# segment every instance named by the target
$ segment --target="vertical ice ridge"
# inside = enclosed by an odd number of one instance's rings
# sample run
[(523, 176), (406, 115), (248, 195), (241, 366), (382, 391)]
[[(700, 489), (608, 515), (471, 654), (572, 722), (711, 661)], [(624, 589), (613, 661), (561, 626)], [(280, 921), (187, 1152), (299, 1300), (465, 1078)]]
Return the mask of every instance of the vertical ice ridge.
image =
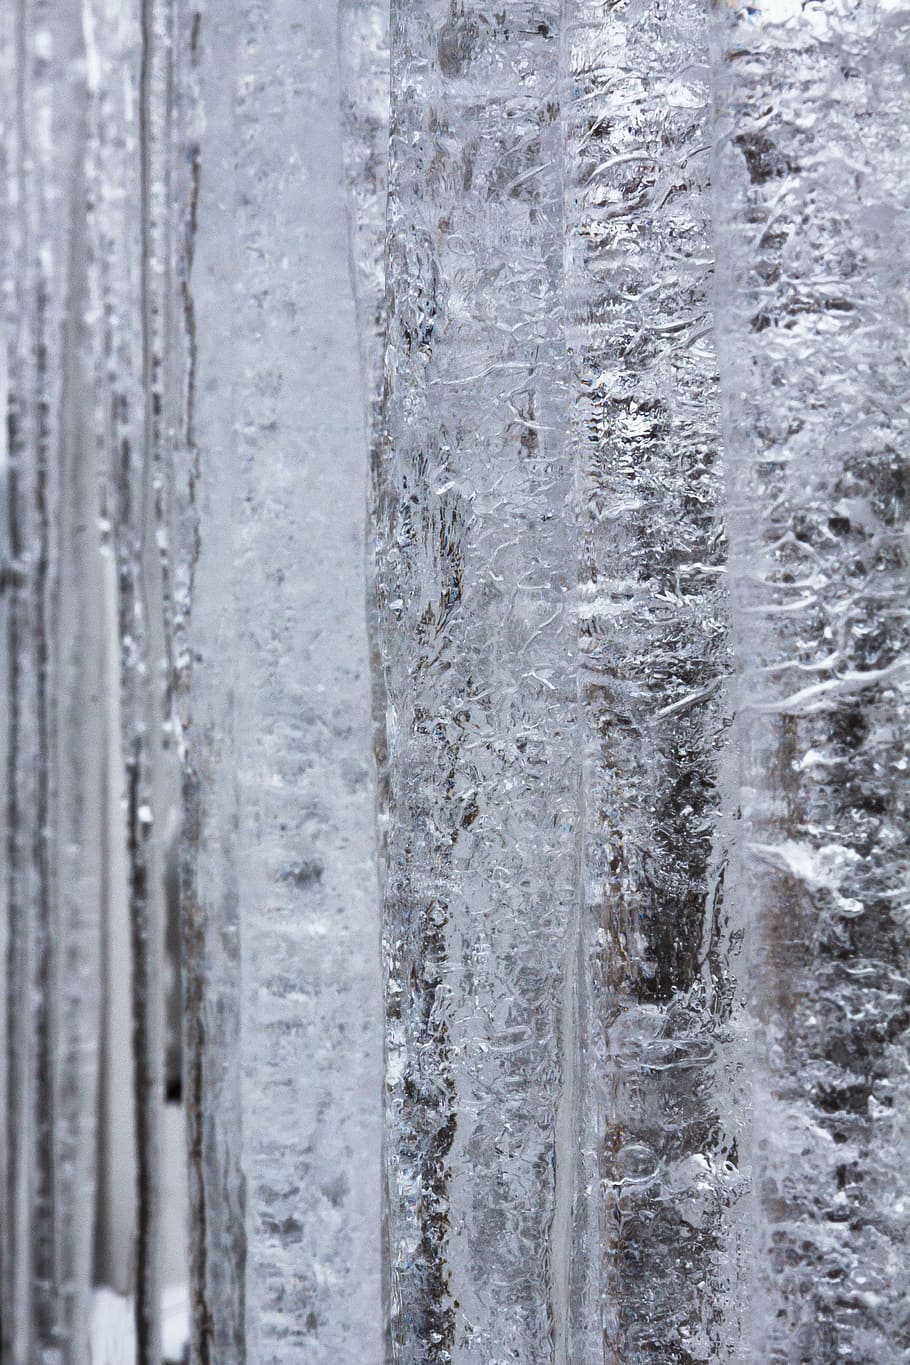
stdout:
[(575, 820), (572, 482), (562, 442), (565, 390), (560, 318), (561, 220), (557, 4), (453, 7), (432, 1), (393, 5), (388, 284), (389, 324), (384, 403), (384, 466), (377, 514), (379, 615), (388, 708), (390, 794), (384, 946), (387, 977), (387, 1137), (392, 1355), (399, 1362), (550, 1360), (554, 1349), (553, 1223), (555, 1190), (555, 1114), (562, 1077), (559, 1041), (566, 931), (572, 915)]
[[(388, 0), (343, 0), (339, 7), (343, 153), (354, 298), (359, 342), (361, 379), (369, 450), (369, 470), (364, 552), (366, 620), (369, 644), (376, 816), (377, 883), (380, 906), (385, 903), (389, 806), (389, 778), (386, 693), (377, 597), (378, 581), (377, 545), (373, 531), (382, 505), (385, 474), (382, 433), (383, 413), (383, 366), (387, 334), (386, 277), (390, 96), (390, 8)], [(384, 1360), (391, 1359), (391, 1317), (389, 1295), (388, 1185), (384, 1173), (381, 1177), (381, 1311)]]
[[(164, 1091), (163, 974), (164, 923), (162, 838), (167, 814), (167, 759), (171, 728), (173, 602), (170, 579), (168, 498), (172, 481), (167, 380), (164, 367), (169, 285), (169, 67), (172, 44), (170, 0), (139, 0), (139, 43), (137, 128), (139, 175), (137, 316), (142, 403), (138, 458), (133, 493), (138, 524), (133, 551), (137, 555), (134, 617), (143, 616), (141, 691), (137, 694), (133, 754), (127, 750), (127, 805), (132, 866), (133, 972), (138, 1196), (136, 1242), (136, 1327), (138, 1359), (145, 1365), (156, 1365), (160, 1357), (160, 1114)], [(133, 804), (141, 791), (145, 810)]]
[[(602, 1128), (598, 1095), (604, 1063), (601, 1025), (596, 1013), (597, 989), (592, 970), (585, 876), (589, 795), (586, 782), (584, 681), (576, 646), (576, 767), (575, 908), (567, 943), (562, 1008), (563, 1068), (571, 1071), (564, 1082), (557, 1115), (557, 1199), (552, 1234), (564, 1298), (554, 1343), (556, 1365), (571, 1361), (594, 1365), (603, 1359), (603, 1285), (600, 1153)], [(575, 68), (576, 12), (575, 0), (563, 0), (560, 11), (559, 93), (562, 138), (563, 322), (568, 362), (569, 393), (565, 429), (570, 458), (575, 456), (572, 404), (575, 357), (572, 338), (573, 262), (568, 246), (573, 236), (573, 176), (577, 153), (575, 128), (577, 85)], [(573, 457), (573, 493), (578, 585), (584, 572), (580, 556), (584, 478), (582, 463)], [(580, 629), (580, 612), (576, 618), (576, 631)], [(571, 1169), (559, 1171), (560, 1161)]]
[(850, 1), (836, 6), (730, 4), (716, 17), (713, 67), (717, 110), (717, 241), (721, 270), (720, 308), (740, 680), (745, 839), (743, 870), (734, 891), (754, 919), (752, 1001), (758, 1044), (754, 1124), (756, 1227), (750, 1294), (754, 1314), (749, 1349), (768, 1361), (898, 1360), (910, 1350), (907, 1310), (906, 1126), (910, 1093), (906, 916), (908, 708), (907, 464), (910, 442), (906, 402), (910, 188), (907, 7)]
[(127, 672), (136, 668), (136, 647), (126, 595), (136, 577), (132, 551), (113, 526), (123, 501), (115, 491), (122, 465), (129, 462), (139, 435), (133, 418), (138, 405), (140, 365), (136, 338), (141, 316), (131, 278), (136, 252), (135, 196), (122, 193), (132, 167), (131, 144), (136, 132), (133, 114), (137, 67), (135, 15), (129, 8), (102, 0), (85, 0), (82, 17), (89, 85), (89, 136), (86, 156), (88, 352), (92, 368), (92, 420), (98, 491), (98, 528), (102, 554), (103, 666), (99, 682), (104, 694), (102, 837), (103, 858), (101, 959), (104, 975), (98, 1148), (99, 1160), (95, 1238), (95, 1273), (102, 1282), (125, 1294), (132, 1291), (137, 1192), (135, 1061), (132, 1030), (123, 1023), (132, 1009), (130, 860), (128, 854), (125, 753), (137, 704), (127, 684)]
[(632, 1362), (668, 1357), (704, 1361), (726, 1358), (736, 1349), (738, 1322), (733, 1294), (738, 1275), (730, 1208), (738, 1190), (736, 1120), (729, 1100), (732, 984), (730, 927), (722, 905), (711, 905), (716, 865), (723, 857), (718, 771), (728, 722), (724, 512), (716, 367), (710, 306), (709, 92), (705, 79), (707, 33), (701, 5), (686, 0), (615, 8), (580, 0), (565, 9), (567, 337), (573, 361), (572, 449), (578, 468), (582, 550), (580, 596), (581, 702), (585, 741), (585, 897), (583, 943), (592, 1011), (586, 1125), (581, 1151), (596, 1209), (581, 1209), (574, 1324), (576, 1358)]
[(5, 556), (7, 732), (6, 736), (5, 827), (5, 1075), (3, 1299), (0, 1315), (4, 1354), (17, 1363), (28, 1359), (32, 1349), (31, 1148), (33, 1137), (31, 1070), (32, 1061), (30, 955), (30, 912), (34, 896), (34, 872), (29, 832), (35, 815), (31, 757), (37, 740), (32, 698), (34, 679), (30, 637), (31, 624), (32, 452), (26, 391), (29, 381), (27, 332), (22, 293), (31, 273), (23, 270), (28, 244), (24, 199), (27, 109), (25, 52), (28, 40), (22, 10), (9, 8), (3, 14), (5, 67), (4, 78), (4, 267), (20, 287), (4, 297), (4, 356), (7, 385), (5, 412)]
[[(52, 861), (55, 831), (53, 804), (55, 769), (52, 759), (52, 698), (56, 675), (50, 648), (54, 547), (53, 504), (55, 488), (56, 388), (58, 341), (54, 334), (60, 302), (51, 273), (59, 263), (59, 242), (53, 240), (43, 212), (48, 182), (62, 172), (66, 187), (72, 169), (49, 165), (48, 90), (35, 52), (37, 34), (31, 26), (25, 43), (30, 67), (28, 111), (31, 127), (26, 147), (30, 168), (25, 203), (27, 250), (24, 262), (27, 283), (22, 303), (29, 313), (30, 369), (24, 399), (32, 407), (32, 541), (29, 549), (30, 603), (29, 647), (33, 650), (35, 749), (28, 757), (34, 768), (34, 804), (29, 813), (29, 836), (34, 867), (34, 900), (26, 904), (32, 955), (25, 1006), (31, 1016), (33, 1071), (29, 1078), (33, 1116), (34, 1147), (30, 1153), (32, 1215), (31, 1230), (32, 1324), (34, 1352), (44, 1354), (53, 1348), (56, 1280), (54, 1135), (57, 1116), (53, 1100), (54, 1059), (52, 1033), (52, 979), (55, 938)], [(45, 127), (38, 122), (44, 112)]]
[[(550, 1238), (549, 1263), (554, 1365), (582, 1365), (597, 1352), (590, 1352), (586, 1326), (577, 1331), (580, 1319), (587, 1320), (590, 1301), (585, 1291), (590, 1268), (591, 1228), (590, 1203), (585, 1191), (590, 1144), (597, 1139), (589, 1122), (587, 1094), (591, 1058), (586, 1047), (588, 1030), (584, 948), (583, 841), (585, 806), (580, 746), (576, 740), (577, 790), (574, 905), (567, 927), (560, 992), (559, 1047), (561, 1082), (554, 1115), (554, 1199)], [(576, 1271), (581, 1262), (584, 1268), (579, 1276)]]

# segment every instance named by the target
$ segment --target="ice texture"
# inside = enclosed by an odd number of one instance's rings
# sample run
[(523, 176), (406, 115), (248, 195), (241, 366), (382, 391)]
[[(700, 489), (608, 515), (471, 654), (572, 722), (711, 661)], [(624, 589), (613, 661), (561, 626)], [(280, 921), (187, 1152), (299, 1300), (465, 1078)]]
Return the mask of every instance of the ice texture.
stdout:
[(585, 1059), (580, 1143), (585, 1193), (576, 1210), (572, 1361), (728, 1360), (737, 1338), (738, 1222), (733, 1210), (745, 1184), (738, 1167), (733, 925), (725, 901), (729, 830), (721, 815), (721, 762), (730, 715), (723, 474), (711, 294), (710, 103), (705, 6), (692, 0), (620, 6), (577, 0), (564, 8), (566, 335), (572, 362), (571, 448), (576, 469), (580, 540), (579, 700), (583, 742), (584, 841), (581, 952)]
[(910, 1359), (908, 1240), (910, 695), (908, 488), (910, 225), (910, 10), (906, 0), (283, 0), (18, 0), (0, 8), (0, 835), (0, 1363), (91, 1365), (92, 1304), (115, 1306), (131, 1361), (160, 1365), (163, 1159), (165, 920), (180, 861), (193, 1365), (638, 1365), (735, 1362), (882, 1365)]
[(848, 0), (832, 5), (735, 1), (713, 19), (715, 234), (738, 669), (736, 744), (741, 756), (743, 855), (729, 892), (751, 927), (749, 1000), (756, 1027), (753, 1115), (755, 1243), (749, 1256), (751, 1327), (742, 1344), (744, 1358), (772, 1362), (899, 1361), (910, 1353), (907, 1301), (908, 945), (908, 578), (908, 289), (910, 201), (909, 12), (904, 4)]
[(565, 443), (565, 358), (560, 329), (561, 231), (558, 4), (453, 7), (441, 0), (408, 0), (392, 5), (392, 100), (383, 461), (377, 511), (378, 603), (388, 727), (389, 817), (384, 926), (387, 1026), (387, 1160), (392, 1359), (398, 1362), (552, 1360), (564, 1317), (565, 1277), (549, 1238), (570, 1149), (557, 1150), (563, 979), (575, 896), (576, 768), (572, 474)]
[(237, 2), (209, 7), (198, 31), (199, 185), (190, 281), (195, 335), (193, 439), (198, 547), (192, 586), (189, 752), (193, 791), (189, 854), (195, 882), (190, 914), (194, 1131), (193, 1167), (195, 1354), (203, 1362), (378, 1362), (382, 1357), (380, 1280), (381, 1014), (379, 901), (376, 876), (369, 656), (362, 591), (368, 457), (344, 189), (338, 4)]

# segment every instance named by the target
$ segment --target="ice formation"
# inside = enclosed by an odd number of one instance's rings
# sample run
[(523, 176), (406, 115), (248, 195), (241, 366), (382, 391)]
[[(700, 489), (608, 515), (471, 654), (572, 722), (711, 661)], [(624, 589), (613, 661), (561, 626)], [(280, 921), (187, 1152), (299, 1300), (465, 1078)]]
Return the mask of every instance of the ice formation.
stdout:
[[(154, 1365), (175, 1348), (160, 1304), (189, 1305), (192, 1365), (628, 1365), (738, 1362), (885, 1365), (908, 1358), (908, 659), (908, 280), (910, 276), (910, 9), (904, 0), (162, 0), (20, 0), (0, 12), (0, 394), (0, 657), (3, 884), (0, 919), (0, 1365), (98, 1365), (103, 1355)], [(185, 1124), (189, 1204), (185, 1291), (167, 1259), (183, 1236), (173, 1176), (175, 1116)]]

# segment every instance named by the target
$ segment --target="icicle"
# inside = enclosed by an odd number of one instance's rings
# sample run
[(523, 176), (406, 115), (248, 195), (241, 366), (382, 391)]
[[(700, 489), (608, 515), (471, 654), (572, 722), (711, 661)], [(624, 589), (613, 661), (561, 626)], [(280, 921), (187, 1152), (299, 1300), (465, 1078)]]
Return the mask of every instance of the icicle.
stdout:
[(83, 343), (87, 303), (82, 168), (87, 130), (85, 84), (78, 16), (28, 4), (4, 11), (0, 41), (3, 60), (2, 304), (4, 636), (3, 640), (4, 898), (4, 1132), (2, 1146), (2, 1358), (9, 1363), (87, 1361), (99, 996), (100, 801), (103, 712), (96, 684), (102, 639), (96, 489), (87, 420), (92, 405)]
[(582, 0), (568, 5), (566, 34), (567, 338), (573, 358), (573, 442), (581, 510), (582, 560), (580, 610), (585, 829), (583, 951), (587, 978), (588, 1112), (582, 1145), (590, 1203), (579, 1226), (574, 1360), (641, 1362), (662, 1358), (724, 1359), (737, 1339), (737, 1312), (726, 1299), (739, 1277), (729, 1206), (742, 1183), (737, 1167), (737, 1117), (730, 1092), (731, 928), (724, 902), (725, 851), (718, 786), (720, 756), (728, 721), (723, 489), (720, 462), (716, 365), (710, 307), (709, 92), (705, 82), (706, 30), (701, 4), (686, 0), (614, 9)]
[[(223, 363), (225, 314), (222, 292), (234, 259), (232, 207), (224, 173), (202, 176), (203, 154), (217, 168), (224, 136), (233, 134), (234, 29), (230, 12), (205, 13), (191, 6), (178, 12), (176, 86), (180, 134), (176, 160), (185, 170), (174, 191), (179, 223), (180, 324), (176, 328), (183, 373), (183, 409), (175, 440), (175, 701), (183, 762), (180, 843), (182, 986), (184, 1021), (182, 1092), (187, 1126), (191, 1359), (197, 1365), (246, 1359), (244, 1184), (241, 1166), (242, 1116), (238, 1066), (240, 967), (236, 857), (237, 793), (233, 708), (230, 692), (193, 676), (194, 659), (202, 664), (233, 644), (225, 639), (231, 596), (233, 474), (224, 464), (233, 442), (232, 367)], [(203, 452), (222, 452), (218, 478), (201, 483)], [(198, 240), (199, 213), (205, 216), (206, 238)], [(199, 317), (216, 325), (200, 336)], [(205, 534), (206, 552), (202, 557), (200, 535)]]
[(0, 1316), (4, 1356), (22, 1365), (32, 1356), (34, 1336), (32, 1297), (34, 1219), (33, 1196), (34, 1090), (32, 1077), (34, 1051), (31, 984), (37, 875), (34, 852), (34, 832), (37, 809), (35, 782), (39, 740), (35, 709), (36, 680), (33, 653), (33, 596), (35, 444), (33, 429), (33, 330), (37, 316), (32, 297), (33, 267), (24, 191), (30, 102), (27, 98), (26, 67), (19, 57), (30, 41), (22, 10), (3, 12), (4, 233), (3, 238), (4, 278), (19, 285), (4, 292), (4, 580), (4, 692), (6, 727), (4, 738), (5, 881), (4, 892), (4, 1060), (3, 1277)]
[(574, 893), (575, 781), (572, 482), (564, 450), (564, 362), (559, 323), (561, 264), (557, 4), (527, 4), (510, 14), (489, 6), (457, 11), (441, 0), (393, 4), (388, 347), (386, 359), (385, 460), (378, 517), (380, 626), (388, 701), (390, 813), (385, 921), (388, 1087), (387, 1124), (393, 1359), (402, 1362), (519, 1358), (528, 1364), (551, 1359), (565, 1317), (563, 1265), (551, 1248), (550, 1227), (569, 1179), (554, 1141), (560, 1083), (561, 994)]
[[(196, 1268), (197, 1308), (207, 1316), (196, 1343), (198, 1359), (289, 1362), (381, 1359), (380, 1243), (381, 1017), (368, 650), (363, 604), (363, 538), (368, 466), (345, 216), (337, 6), (282, 3), (213, 5), (199, 26), (199, 83), (205, 129), (200, 148), (198, 229), (191, 280), (196, 337), (199, 553), (193, 589), (190, 757), (196, 778), (197, 928), (195, 987), (209, 997), (194, 1025), (212, 1025), (194, 1044), (202, 1088), (189, 1098), (202, 1105), (208, 1148), (196, 1153), (197, 1204), (229, 1232), (226, 1247), (201, 1227), (208, 1266)], [(215, 1002), (211, 972), (230, 987), (223, 1006)]]
[[(170, 750), (172, 595), (169, 567), (171, 395), (165, 364), (173, 286), (169, 269), (171, 8), (168, 0), (149, 0), (129, 6), (97, 0), (82, 15), (92, 104), (89, 241), (94, 293), (98, 453), (102, 496), (101, 525), (116, 577), (116, 634), (119, 645), (119, 737), (111, 730), (108, 747), (114, 786), (106, 820), (111, 868), (125, 855), (126, 886), (109, 884), (106, 908), (108, 966), (102, 1128), (104, 1194), (98, 1239), (98, 1272), (102, 1282), (135, 1298), (137, 1358), (146, 1365), (160, 1362), (160, 1132), (164, 1094), (163, 992), (165, 836), (177, 789), (177, 764)], [(133, 1114), (127, 1115), (123, 1067), (117, 949), (127, 948), (130, 966)], [(135, 1211), (131, 1214), (122, 1181), (134, 1181)], [(130, 936), (126, 944), (121, 906), (125, 893)], [(130, 1249), (124, 1254), (123, 1240), (132, 1223)]]
[(183, 302), (188, 348), (186, 440), (189, 496), (180, 543), (183, 560), (178, 666), (179, 701), (186, 748), (182, 840), (185, 1043), (184, 1091), (188, 1130), (191, 1244), (192, 1359), (195, 1365), (246, 1361), (245, 1192), (241, 1161), (243, 1118), (239, 1074), (240, 1020), (240, 962), (236, 727), (229, 659), (236, 665), (233, 619), (234, 567), (233, 524), (236, 483), (233, 395), (235, 364), (224, 338), (231, 339), (230, 308), (235, 266), (233, 156), (223, 145), (233, 140), (236, 73), (234, 6), (220, 5), (197, 14), (189, 36), (188, 96), (196, 106)]
[(756, 1236), (749, 1288), (753, 1317), (747, 1357), (769, 1361), (898, 1360), (908, 1350), (905, 1170), (910, 1081), (906, 1037), (910, 991), (907, 978), (908, 751), (910, 690), (907, 557), (908, 473), (908, 271), (910, 267), (910, 104), (907, 13), (903, 5), (852, 0), (833, 6), (764, 0), (726, 5), (715, 20), (716, 186), (721, 354), (726, 417), (737, 629), (745, 833), (743, 864), (732, 893), (754, 924), (751, 995), (757, 1037), (754, 1121)]

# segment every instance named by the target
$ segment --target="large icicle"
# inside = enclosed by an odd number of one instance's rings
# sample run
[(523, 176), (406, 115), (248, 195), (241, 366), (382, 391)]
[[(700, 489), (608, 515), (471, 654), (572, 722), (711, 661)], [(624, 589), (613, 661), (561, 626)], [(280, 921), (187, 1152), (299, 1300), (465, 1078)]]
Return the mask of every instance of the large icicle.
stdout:
[(754, 1320), (746, 1358), (772, 1362), (897, 1361), (910, 1353), (907, 1252), (910, 1213), (905, 1197), (910, 1090), (907, 886), (910, 822), (910, 611), (908, 601), (908, 281), (910, 274), (910, 11), (896, 0), (843, 0), (838, 5), (731, 0), (716, 17), (716, 173), (722, 357), (731, 505), (731, 562), (735, 568), (746, 845), (734, 895), (754, 924), (752, 997), (757, 1031), (754, 1151), (757, 1234), (750, 1291)]
[[(184, 426), (177, 439), (185, 500), (178, 514), (176, 700), (186, 746), (181, 857), (184, 1041), (183, 1091), (187, 1125), (190, 1235), (191, 1358), (195, 1365), (244, 1364), (246, 1353), (244, 1182), (241, 1164), (243, 1127), (239, 1072), (240, 986), (237, 779), (233, 688), (217, 686), (217, 665), (234, 651), (232, 518), (237, 474), (229, 460), (234, 444), (233, 361), (223, 342), (231, 332), (223, 294), (234, 264), (233, 105), (235, 93), (235, 27), (231, 10), (221, 5), (215, 14), (192, 13), (177, 42), (186, 59), (178, 68), (177, 89), (188, 143), (182, 159), (190, 171), (185, 187), (181, 298), (186, 354)], [(205, 221), (204, 239), (197, 237), (200, 215)], [(203, 483), (203, 458), (210, 467)]]
[[(224, 344), (232, 333), (230, 310), (225, 308), (225, 290), (234, 270), (234, 169), (235, 27), (232, 7), (220, 5), (216, 13), (199, 15), (184, 40), (190, 61), (182, 88), (195, 105), (188, 160), (192, 166), (185, 252), (184, 314), (189, 346), (185, 440), (191, 498), (180, 541), (185, 563), (179, 589), (178, 703), (186, 741), (182, 855), (183, 970), (185, 1025), (184, 1090), (188, 1140), (190, 1215), (191, 1358), (195, 1365), (244, 1364), (246, 1353), (244, 1183), (241, 1165), (243, 1121), (239, 1073), (240, 987), (236, 711), (229, 659), (234, 657), (234, 567), (233, 522), (236, 486), (233, 392), (235, 377), (234, 357)], [(205, 221), (205, 237), (196, 235), (200, 217)]]
[[(163, 981), (164, 977), (165, 838), (178, 782), (171, 740), (171, 595), (169, 562), (170, 402), (164, 363), (173, 284), (169, 265), (171, 0), (89, 0), (82, 15), (87, 47), (86, 62), (92, 94), (89, 175), (89, 229), (96, 370), (96, 423), (105, 549), (113, 558), (119, 667), (120, 736), (109, 735), (108, 751), (116, 803), (109, 812), (109, 850), (125, 839), (126, 887), (109, 880), (106, 908), (106, 943), (110, 953), (124, 943), (122, 895), (128, 912), (133, 1101), (131, 1122), (124, 1112), (124, 1078), (111, 1064), (120, 1049), (120, 962), (108, 956), (102, 1130), (105, 1200), (100, 1206), (97, 1270), (103, 1282), (134, 1295), (137, 1357), (145, 1365), (160, 1361), (160, 1131), (164, 1093)], [(136, 1206), (132, 1218), (111, 1200), (131, 1201), (116, 1181), (133, 1176)], [(127, 1265), (122, 1241), (131, 1220), (133, 1225)], [(122, 1150), (131, 1129), (133, 1153)]]
[(390, 812), (384, 937), (387, 979), (387, 1153), (392, 1355), (398, 1363), (550, 1359), (565, 1331), (565, 1220), (573, 1149), (555, 1143), (560, 1081), (561, 990), (573, 904), (575, 819), (572, 483), (564, 448), (564, 366), (559, 317), (562, 249), (558, 104), (558, 6), (554, 1), (452, 7), (447, 0), (397, 0), (392, 7), (392, 123), (390, 144), (389, 337), (386, 365), (385, 448), (377, 523), (382, 661), (388, 697)]
[(737, 1340), (738, 1314), (728, 1296), (739, 1277), (732, 1206), (742, 1181), (736, 1166), (738, 1121), (731, 1085), (732, 928), (725, 904), (719, 766), (728, 721), (723, 489), (720, 462), (716, 363), (710, 307), (709, 89), (706, 80), (706, 24), (700, 0), (607, 7), (598, 0), (573, 0), (566, 15), (567, 338), (573, 362), (573, 442), (582, 519), (581, 622), (585, 824), (583, 955), (587, 979), (584, 1153), (588, 1196), (578, 1212), (573, 1361), (725, 1360)]
[(196, 1256), (197, 1358), (202, 1361), (334, 1362), (352, 1359), (375, 1365), (382, 1359), (380, 1276), (381, 996), (371, 745), (369, 655), (363, 604), (363, 539), (368, 463), (344, 195), (337, 0), (257, 2), (210, 5), (197, 32), (201, 113), (198, 226), (190, 281), (196, 345), (194, 430), (199, 547), (193, 605), (190, 756), (198, 785), (192, 836), (199, 855), (192, 933), (194, 990), (207, 996), (195, 1009), (192, 1102), (206, 1106), (195, 1126), (195, 1216), (206, 1215)]
[(97, 493), (91, 437), (92, 377), (84, 342), (88, 310), (83, 167), (87, 129), (87, 96), (79, 14), (28, 3), (5, 8), (0, 24), (2, 155), (0, 255), (4, 283), (0, 351), (3, 397), (2, 661), (3, 759), (3, 1110), (0, 1279), (3, 1360), (11, 1365), (87, 1361), (91, 1277), (99, 991), (100, 824), (104, 713), (98, 687), (103, 627)]

